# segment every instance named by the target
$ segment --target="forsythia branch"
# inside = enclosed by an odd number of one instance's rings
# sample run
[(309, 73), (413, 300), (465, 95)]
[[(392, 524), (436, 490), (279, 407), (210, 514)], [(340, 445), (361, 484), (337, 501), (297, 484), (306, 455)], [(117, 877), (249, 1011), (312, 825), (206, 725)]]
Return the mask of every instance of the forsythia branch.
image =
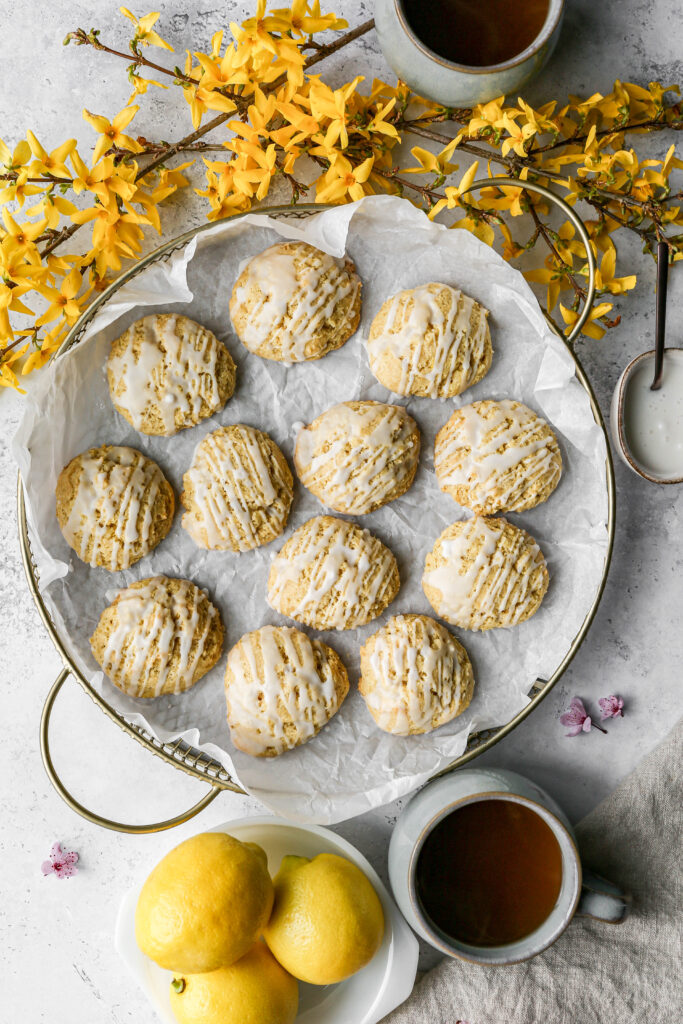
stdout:
[[(125, 263), (138, 258), (146, 230), (161, 231), (164, 200), (190, 184), (185, 172), (202, 157), (205, 185), (194, 190), (208, 205), (208, 219), (215, 220), (242, 212), (266, 198), (278, 179), (288, 188), (292, 204), (312, 194), (319, 203), (344, 203), (378, 191), (404, 195), (434, 217), (448, 217), (449, 227), (469, 229), (489, 245), (499, 239), (505, 259), (514, 259), (542, 243), (544, 255), (526, 278), (544, 289), (547, 315), (559, 308), (567, 332), (586, 293), (587, 255), (570, 221), (553, 227), (542, 199), (495, 182), (475, 197), (467, 193), (482, 160), (512, 178), (553, 184), (571, 205), (581, 205), (598, 264), (597, 301), (583, 334), (598, 339), (620, 319), (611, 315), (614, 299), (635, 288), (635, 274), (618, 272), (615, 233), (629, 231), (649, 253), (664, 239), (672, 263), (683, 259), (683, 188), (674, 181), (683, 167), (672, 144), (660, 158), (640, 157), (626, 140), (683, 128), (677, 87), (616, 82), (611, 92), (532, 108), (520, 97), (515, 104), (501, 97), (467, 110), (447, 108), (414, 94), (406, 84), (375, 81), (360, 89), (362, 75), (334, 89), (312, 69), (373, 29), (372, 19), (324, 43), (319, 34), (346, 29), (346, 23), (311, 0), (293, 0), (291, 7), (267, 11), (267, 0), (256, 0), (255, 16), (214, 35), (206, 52), (188, 50), (183, 67), (149, 59), (146, 48), (173, 49), (155, 30), (159, 14), (138, 17), (121, 8), (134, 27), (127, 50), (101, 41), (98, 29), (71, 31), (64, 41), (125, 61), (132, 92), (124, 109), (112, 117), (86, 111), (82, 114), (97, 136), (92, 156), (84, 159), (72, 138), (48, 152), (31, 131), (12, 149), (0, 139), (0, 385), (19, 387), (19, 377), (39, 368), (61, 344), (95, 290), (113, 281)], [(191, 119), (191, 130), (175, 142), (127, 133), (146, 94), (154, 88), (179, 89)], [(526, 214), (533, 227), (525, 244), (513, 239), (510, 221)], [(88, 250), (65, 255), (65, 243), (82, 229)], [(458, 179), (459, 153), (476, 159)], [(416, 139), (430, 143), (431, 149), (413, 144), (408, 157), (401, 146)], [(144, 71), (160, 75), (163, 81), (142, 77)]]

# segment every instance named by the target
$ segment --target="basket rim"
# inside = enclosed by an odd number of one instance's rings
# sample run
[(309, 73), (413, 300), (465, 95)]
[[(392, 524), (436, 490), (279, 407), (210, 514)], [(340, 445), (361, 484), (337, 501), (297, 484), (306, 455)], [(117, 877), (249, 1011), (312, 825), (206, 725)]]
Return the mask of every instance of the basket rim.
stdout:
[[(588, 395), (593, 418), (601, 430), (605, 441), (605, 474), (607, 494), (607, 543), (601, 579), (589, 608), (564, 657), (548, 679), (537, 679), (529, 690), (530, 700), (510, 721), (500, 726), (470, 734), (465, 751), (432, 777), (438, 777), (464, 765), (491, 748), (524, 721), (550, 692), (572, 662), (592, 624), (605, 589), (613, 552), (616, 523), (616, 490), (613, 461), (607, 428), (593, 388), (579, 359), (570, 342), (578, 333), (590, 310), (595, 284), (595, 263), (589, 258), (589, 301), (569, 340), (560, 333), (546, 314), (546, 321), (571, 355), (578, 380)], [(181, 740), (165, 742), (158, 739), (114, 709), (94, 688), (69, 654), (41, 594), (37, 568), (33, 559), (22, 477), (18, 473), (17, 512), (21, 555), (29, 589), (42, 620), (64, 666), (98, 707), (121, 729), (157, 756), (188, 774), (217, 788), (245, 794), (244, 788), (235, 782), (220, 761)], [(168, 257), (197, 237), (217, 228), (217, 223), (210, 222), (191, 228), (150, 251), (109, 285), (80, 316), (50, 361), (58, 358), (80, 341), (81, 335), (98, 312), (121, 287), (152, 264)], [(551, 190), (537, 184), (500, 177), (492, 177), (473, 182), (470, 188), (510, 184), (537, 192), (563, 209), (584, 234), (585, 228), (578, 214)], [(302, 203), (294, 205), (264, 206), (235, 215), (229, 220), (236, 221), (248, 215), (301, 218), (332, 208), (333, 204)]]

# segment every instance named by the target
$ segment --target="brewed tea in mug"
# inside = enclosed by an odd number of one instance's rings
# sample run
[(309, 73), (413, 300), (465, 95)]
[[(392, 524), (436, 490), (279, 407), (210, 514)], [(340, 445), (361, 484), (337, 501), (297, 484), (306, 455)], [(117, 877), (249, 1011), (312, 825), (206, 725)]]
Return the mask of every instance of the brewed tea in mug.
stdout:
[(416, 893), (424, 915), (446, 935), (460, 942), (482, 947), (501, 946), (524, 938), (543, 924), (555, 906), (562, 886), (562, 851), (553, 831), (535, 811), (514, 801), (493, 798), (473, 801), (445, 816), (428, 835), (419, 853), (416, 868)]
[(416, 36), (438, 55), (451, 62), (472, 67), (487, 67), (504, 63), (524, 51), (539, 35), (548, 14), (549, 0), (454, 0), (401, 0), (408, 24)]

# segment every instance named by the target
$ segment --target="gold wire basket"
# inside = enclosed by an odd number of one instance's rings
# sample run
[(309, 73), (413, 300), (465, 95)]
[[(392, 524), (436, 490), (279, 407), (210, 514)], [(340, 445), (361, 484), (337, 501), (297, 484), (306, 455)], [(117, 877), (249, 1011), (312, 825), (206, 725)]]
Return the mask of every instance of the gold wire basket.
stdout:
[[(162, 742), (117, 711), (96, 691), (71, 658), (41, 595), (38, 572), (32, 552), (21, 475), (18, 484), (18, 519), (20, 544), (28, 585), (41, 617), (63, 663), (63, 667), (48, 693), (43, 708), (40, 727), (40, 746), (44, 765), (50, 781), (69, 807), (92, 823), (116, 831), (137, 834), (161, 831), (185, 822), (203, 810), (221, 791), (244, 792), (219, 761), (183, 741)], [(132, 825), (109, 819), (84, 807), (66, 788), (55, 768), (49, 748), (49, 723), (55, 700), (69, 676), (73, 677), (101, 710), (122, 730), (164, 761), (211, 786), (209, 790), (193, 807), (172, 818), (149, 824)], [(505, 177), (476, 179), (468, 191), (498, 185), (524, 188), (541, 195), (561, 210), (574, 226), (586, 249), (589, 271), (586, 303), (570, 334), (564, 340), (574, 361), (577, 378), (588, 394), (593, 415), (605, 438), (606, 448), (605, 470), (608, 504), (607, 544), (601, 581), (589, 610), (565, 656), (548, 679), (537, 679), (530, 691), (530, 703), (505, 725), (470, 735), (465, 752), (439, 774), (444, 774), (467, 763), (497, 743), (529, 715), (550, 691), (570, 664), (591, 625), (604, 590), (613, 548), (615, 525), (615, 489), (613, 464), (605, 424), (593, 390), (571, 345), (589, 316), (595, 292), (595, 261), (585, 226), (572, 207), (550, 190), (538, 184)], [(74, 325), (56, 355), (60, 355), (79, 342), (87, 326), (121, 286), (155, 262), (167, 259), (197, 235), (214, 226), (208, 223), (188, 231), (151, 252), (122, 275), (87, 308)], [(321, 211), (323, 204), (302, 204), (297, 206), (261, 207), (257, 212), (280, 218), (302, 218)]]

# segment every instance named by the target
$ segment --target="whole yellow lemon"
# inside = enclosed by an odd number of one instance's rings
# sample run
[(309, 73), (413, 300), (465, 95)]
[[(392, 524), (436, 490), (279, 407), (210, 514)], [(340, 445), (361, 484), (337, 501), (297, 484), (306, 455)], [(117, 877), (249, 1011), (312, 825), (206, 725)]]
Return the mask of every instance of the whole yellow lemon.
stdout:
[(226, 833), (210, 832), (190, 838), (169, 852), (151, 872), (144, 884), (136, 907), (135, 926), (137, 943), (142, 951), (164, 969), (194, 974), (212, 971), (235, 962), (247, 952), (261, 934), (270, 914), (273, 900), (273, 885), (268, 873), (266, 853), (254, 844), (241, 842)]
[(370, 961), (381, 944), (384, 931), (384, 917), (380, 901), (373, 887), (363, 872), (346, 858), (332, 854), (320, 854), (311, 860), (294, 856), (285, 857), (274, 880), (275, 898), (272, 915), (263, 934), (272, 953), (287, 971), (302, 981), (320, 985), (336, 983), (358, 971)]
[(172, 1010), (180, 1024), (293, 1024), (298, 1008), (298, 988), (296, 980), (281, 967), (263, 943), (258, 942), (239, 960), (233, 964), (208, 973), (193, 975), (176, 976), (171, 984), (170, 998)]

